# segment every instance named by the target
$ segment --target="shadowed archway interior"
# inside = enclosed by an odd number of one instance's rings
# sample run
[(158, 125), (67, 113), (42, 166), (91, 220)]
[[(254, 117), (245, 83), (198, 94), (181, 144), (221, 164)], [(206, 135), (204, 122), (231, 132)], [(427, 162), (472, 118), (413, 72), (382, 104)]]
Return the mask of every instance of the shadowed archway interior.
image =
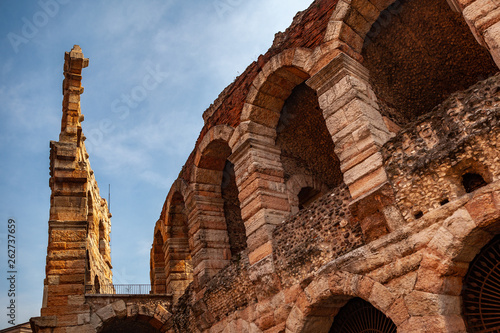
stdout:
[(375, 308), (374, 306), (360, 298), (354, 298), (347, 303), (339, 312), (335, 317), (334, 321), (329, 333), (348, 333), (352, 332), (363, 333), (396, 333), (397, 329), (396, 325), (380, 311)]
[(115, 319), (111, 321), (106, 323), (105, 323), (99, 333), (135, 333), (139, 332), (144, 333), (160, 333), (160, 331), (152, 326), (147, 322), (138, 320), (126, 319)]
[(469, 332), (496, 332), (500, 331), (500, 235), (497, 236), (485, 246), (470, 265), (468, 272), (464, 280), (464, 285), (462, 294), (463, 300), (463, 310)]

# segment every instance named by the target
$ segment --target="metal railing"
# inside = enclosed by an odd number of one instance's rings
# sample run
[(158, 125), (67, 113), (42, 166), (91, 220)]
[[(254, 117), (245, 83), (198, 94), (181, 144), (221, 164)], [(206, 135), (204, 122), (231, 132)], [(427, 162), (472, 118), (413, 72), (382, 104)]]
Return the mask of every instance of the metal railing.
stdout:
[(86, 294), (91, 294), (114, 295), (142, 295), (151, 293), (151, 284), (114, 284), (112, 285), (103, 285), (97, 286), (91, 285), (87, 285), (85, 290)]

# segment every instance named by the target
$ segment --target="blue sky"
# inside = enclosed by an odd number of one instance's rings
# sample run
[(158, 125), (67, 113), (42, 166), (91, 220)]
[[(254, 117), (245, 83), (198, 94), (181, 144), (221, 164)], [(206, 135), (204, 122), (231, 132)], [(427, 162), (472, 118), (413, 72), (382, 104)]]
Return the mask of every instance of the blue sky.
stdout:
[[(289, 26), (295, 13), (308, 7), (312, 0), (189, 0), (106, 1), (46, 0), (1, 0), (0, 5), (0, 184), (0, 254), (0, 309), (6, 309), (8, 303), (6, 234), (8, 218), (15, 219), (17, 227), (17, 324), (27, 321), (32, 316), (38, 316), (41, 304), (47, 241), (47, 225), (49, 209), (49, 140), (58, 140), (60, 128), (64, 53), (78, 43), (91, 64), (83, 72), (84, 93), (81, 97), (81, 106), (85, 119), (83, 126), (91, 163), (103, 196), (107, 197), (107, 187), (111, 183), (112, 243), (112, 259), (115, 283), (149, 283), (149, 253), (155, 224), (169, 189), (194, 146), (195, 141), (203, 125), (202, 113), (229, 83), (271, 46), (275, 33)], [(0, 310), (0, 329), (8, 326), (6, 310)], [(154, 72), (156, 80), (145, 86), (144, 79)]]

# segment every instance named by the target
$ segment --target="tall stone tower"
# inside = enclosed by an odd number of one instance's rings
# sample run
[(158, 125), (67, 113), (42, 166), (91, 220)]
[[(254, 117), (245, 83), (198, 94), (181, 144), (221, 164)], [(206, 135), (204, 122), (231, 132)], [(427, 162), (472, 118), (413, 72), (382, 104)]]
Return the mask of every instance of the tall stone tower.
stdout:
[(82, 132), (81, 123), (84, 119), (80, 106), (80, 96), (83, 92), (82, 82), (82, 69), (88, 66), (89, 60), (85, 58), (80, 47), (76, 44), (71, 51), (65, 54), (63, 90), (63, 101), (61, 130), (58, 142), (52, 141), (50, 145), (50, 186), (51, 190), (49, 232), (43, 302), (40, 317), (32, 319), (32, 325), (35, 331), (50, 332), (60, 329), (66, 332), (72, 327), (89, 321), (89, 305), (85, 303), (85, 291), (100, 293), (102, 288), (112, 285), (112, 271), (109, 242), (111, 225), (107, 202), (101, 196), (88, 157), (84, 143), (85, 137)]

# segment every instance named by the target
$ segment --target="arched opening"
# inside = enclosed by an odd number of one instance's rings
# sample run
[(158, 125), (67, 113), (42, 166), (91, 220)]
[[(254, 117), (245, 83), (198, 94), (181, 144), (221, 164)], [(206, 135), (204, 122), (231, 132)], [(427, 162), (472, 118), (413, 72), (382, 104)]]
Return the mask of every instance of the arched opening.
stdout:
[(164, 260), (166, 265), (166, 292), (173, 294), (175, 302), (182, 294), (193, 279), (192, 274), (193, 270), (191, 260), (191, 255), (188, 232), (188, 223), (183, 196), (179, 192), (175, 192), (170, 202), (169, 212), (166, 223), (167, 233), (166, 248), (161, 252), (165, 251), (165, 256)]
[(226, 161), (226, 163), (223, 172), (221, 187), (221, 194), (224, 201), (224, 215), (226, 221), (232, 258), (237, 257), (237, 254), (246, 248), (247, 243), (246, 230), (242, 218), (239, 197), (238, 199), (239, 192), (237, 187), (234, 166), (230, 161)]
[(88, 248), (86, 251), (85, 262), (85, 292), (93, 291), (92, 290), (93, 288), (91, 278), (91, 273), (90, 256)]
[(352, 298), (345, 306), (341, 308), (337, 315), (335, 316), (334, 321), (330, 329), (329, 333), (349, 333), (354, 332), (387, 333), (397, 333), (397, 328), (393, 321), (386, 316), (372, 305), (360, 298)]
[(496, 332), (500, 331), (500, 320), (499, 316), (500, 310), (500, 234), (493, 238), (480, 252), (471, 263), (464, 279), (462, 294), (463, 304), (463, 311), (467, 327), (469, 332)]
[(96, 275), (94, 279), (94, 293), (96, 294), (100, 294), (101, 292), (101, 288), (99, 279), (97, 275)]
[(102, 327), (99, 331), (99, 333), (134, 333), (138, 332), (145, 333), (160, 333), (160, 330), (152, 326), (149, 322), (141, 320), (137, 320), (129, 318), (124, 319), (114, 319), (107, 322)]
[(228, 159), (231, 154), (231, 150), (229, 146), (225, 141), (219, 140), (213, 140), (206, 148), (203, 153), (203, 156), (198, 166), (201, 168), (212, 170), (220, 174), (220, 183), (214, 185), (218, 187), (217, 191), (220, 195), (222, 202), (224, 217), (228, 234), (230, 251), (232, 256), (234, 256), (246, 248), (247, 244), (246, 232), (241, 213), (241, 208), (239, 198), (239, 192), (236, 181), (234, 166)]
[(165, 263), (165, 259), (163, 249), (164, 244), (162, 235), (160, 230), (157, 230), (154, 237), (153, 245), (151, 253), (151, 267), (150, 276), (151, 280), (152, 288), (153, 293), (158, 294), (162, 294), (166, 293), (166, 286)]
[(478, 189), (487, 185), (487, 183), (481, 175), (476, 173), (466, 172), (462, 177), (462, 184), (467, 194), (473, 192)]
[(104, 256), (106, 253), (106, 245), (105, 232), (105, 228), (103, 223), (102, 220), (99, 222), (98, 241), (98, 245), (100, 254)]
[(365, 67), (370, 71), (370, 82), (378, 98), (381, 113), (401, 126), (432, 110), (436, 106), (442, 102), (453, 92), (463, 90), (475, 83), (491, 76), (499, 70), (496, 66), (487, 50), (478, 44), (460, 13), (452, 11), (446, 0), (425, 0), (417, 1), (399, 0), (382, 12), (366, 37), (362, 53)]
[[(281, 161), (283, 166), (285, 183), (294, 175), (302, 175), (311, 176), (320, 183), (325, 185), (327, 189), (331, 189), (343, 183), (343, 178), (339, 160), (334, 151), (334, 145), (319, 105), (316, 92), (304, 83), (295, 87), (290, 95), (285, 101), (276, 130), (277, 134), (276, 144), (281, 150)], [(299, 204), (303, 207), (309, 204), (322, 195), (308, 186), (299, 193)]]
[(321, 192), (318, 190), (311, 187), (305, 187), (300, 190), (300, 191), (298, 195), (299, 205), (299, 210), (301, 210), (305, 208), (311, 204), (313, 202), (320, 196), (321, 196)]

